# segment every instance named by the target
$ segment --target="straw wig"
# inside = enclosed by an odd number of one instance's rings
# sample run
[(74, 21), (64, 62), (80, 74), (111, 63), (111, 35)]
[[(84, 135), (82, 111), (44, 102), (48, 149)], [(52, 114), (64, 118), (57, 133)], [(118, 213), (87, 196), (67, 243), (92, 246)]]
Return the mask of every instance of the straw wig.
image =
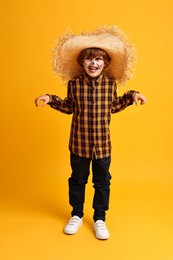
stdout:
[(116, 80), (117, 83), (123, 84), (132, 77), (133, 73), (134, 62), (136, 61), (136, 54), (133, 45), (129, 43), (127, 38), (125, 34), (116, 26), (109, 27), (103, 26), (105, 27), (100, 27), (95, 30), (90, 32), (86, 32), (76, 35), (72, 33), (67, 33), (64, 37), (59, 37), (53, 50), (53, 66), (54, 71), (62, 76), (64, 80), (70, 80), (75, 77), (83, 74), (83, 68), (78, 64), (77, 59), (81, 51), (88, 48), (98, 48), (102, 49), (107, 52), (110, 59), (110, 64), (104, 69), (104, 74)]

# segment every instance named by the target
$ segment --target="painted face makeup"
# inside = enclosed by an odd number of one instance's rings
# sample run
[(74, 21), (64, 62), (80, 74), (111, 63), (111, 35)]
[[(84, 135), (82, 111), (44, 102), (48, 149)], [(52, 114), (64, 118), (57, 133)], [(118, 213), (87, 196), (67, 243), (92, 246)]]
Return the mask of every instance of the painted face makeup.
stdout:
[(99, 57), (91, 58), (86, 57), (84, 58), (84, 62), (83, 64), (85, 72), (91, 77), (98, 77), (102, 72), (105, 65), (104, 62), (103, 58), (98, 56)]

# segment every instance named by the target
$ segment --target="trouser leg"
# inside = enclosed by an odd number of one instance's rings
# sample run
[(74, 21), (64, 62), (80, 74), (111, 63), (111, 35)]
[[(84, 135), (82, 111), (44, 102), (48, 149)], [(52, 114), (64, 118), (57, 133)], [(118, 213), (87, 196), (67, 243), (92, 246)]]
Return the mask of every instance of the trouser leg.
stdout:
[(93, 198), (94, 217), (93, 215), (94, 221), (101, 220), (105, 221), (106, 215), (106, 211), (108, 210), (109, 206), (110, 188), (110, 184), (111, 176), (109, 172), (109, 169), (111, 160), (110, 155), (109, 157), (101, 159), (94, 159), (92, 162), (93, 180), (92, 180), (94, 185), (93, 186), (95, 190), (94, 199)]
[(72, 172), (71, 176), (68, 181), (69, 183), (69, 202), (73, 209), (71, 215), (72, 213), (72, 216), (76, 215), (81, 218), (82, 216), (83, 218), (83, 209), (85, 198), (85, 187), (88, 180), (89, 173), (90, 163), (91, 160), (86, 158), (80, 157), (79, 156), (72, 153), (71, 153), (70, 159), (71, 157), (71, 164)]

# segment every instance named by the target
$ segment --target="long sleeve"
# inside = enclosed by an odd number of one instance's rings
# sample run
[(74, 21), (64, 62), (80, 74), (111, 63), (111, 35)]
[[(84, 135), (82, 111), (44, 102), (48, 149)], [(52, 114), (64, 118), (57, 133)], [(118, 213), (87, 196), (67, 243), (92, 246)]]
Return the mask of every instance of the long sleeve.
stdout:
[(50, 100), (51, 101), (47, 104), (54, 109), (59, 111), (63, 113), (70, 114), (74, 113), (73, 112), (73, 100), (71, 94), (70, 88), (70, 84), (68, 84), (68, 86), (67, 97), (64, 99), (63, 100), (59, 97), (55, 95), (51, 95), (49, 94)]
[(115, 98), (112, 104), (111, 111), (111, 113), (115, 113), (119, 112), (123, 110), (128, 106), (133, 104), (134, 98), (137, 92), (138, 94), (139, 92), (132, 90), (129, 91), (125, 92), (123, 96), (117, 97), (117, 95), (115, 92)]

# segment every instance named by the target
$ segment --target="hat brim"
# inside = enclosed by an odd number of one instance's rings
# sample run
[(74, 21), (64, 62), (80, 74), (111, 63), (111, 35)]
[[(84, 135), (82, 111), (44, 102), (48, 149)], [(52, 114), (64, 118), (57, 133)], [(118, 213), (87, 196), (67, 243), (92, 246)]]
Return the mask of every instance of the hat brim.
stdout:
[(127, 39), (122, 31), (121, 31), (116, 27), (107, 28), (108, 27), (88, 33), (77, 35), (69, 34), (59, 40), (54, 50), (54, 70), (62, 76), (65, 80), (69, 80), (77, 76), (80, 76), (83, 72), (83, 68), (78, 64), (77, 59), (81, 51), (88, 48), (98, 48), (102, 49), (107, 52), (110, 59), (110, 64), (106, 67), (105, 72), (106, 75), (116, 80), (117, 82), (122, 83), (131, 78), (132, 74), (132, 64), (135, 59), (135, 51), (133, 46), (127, 43)]

